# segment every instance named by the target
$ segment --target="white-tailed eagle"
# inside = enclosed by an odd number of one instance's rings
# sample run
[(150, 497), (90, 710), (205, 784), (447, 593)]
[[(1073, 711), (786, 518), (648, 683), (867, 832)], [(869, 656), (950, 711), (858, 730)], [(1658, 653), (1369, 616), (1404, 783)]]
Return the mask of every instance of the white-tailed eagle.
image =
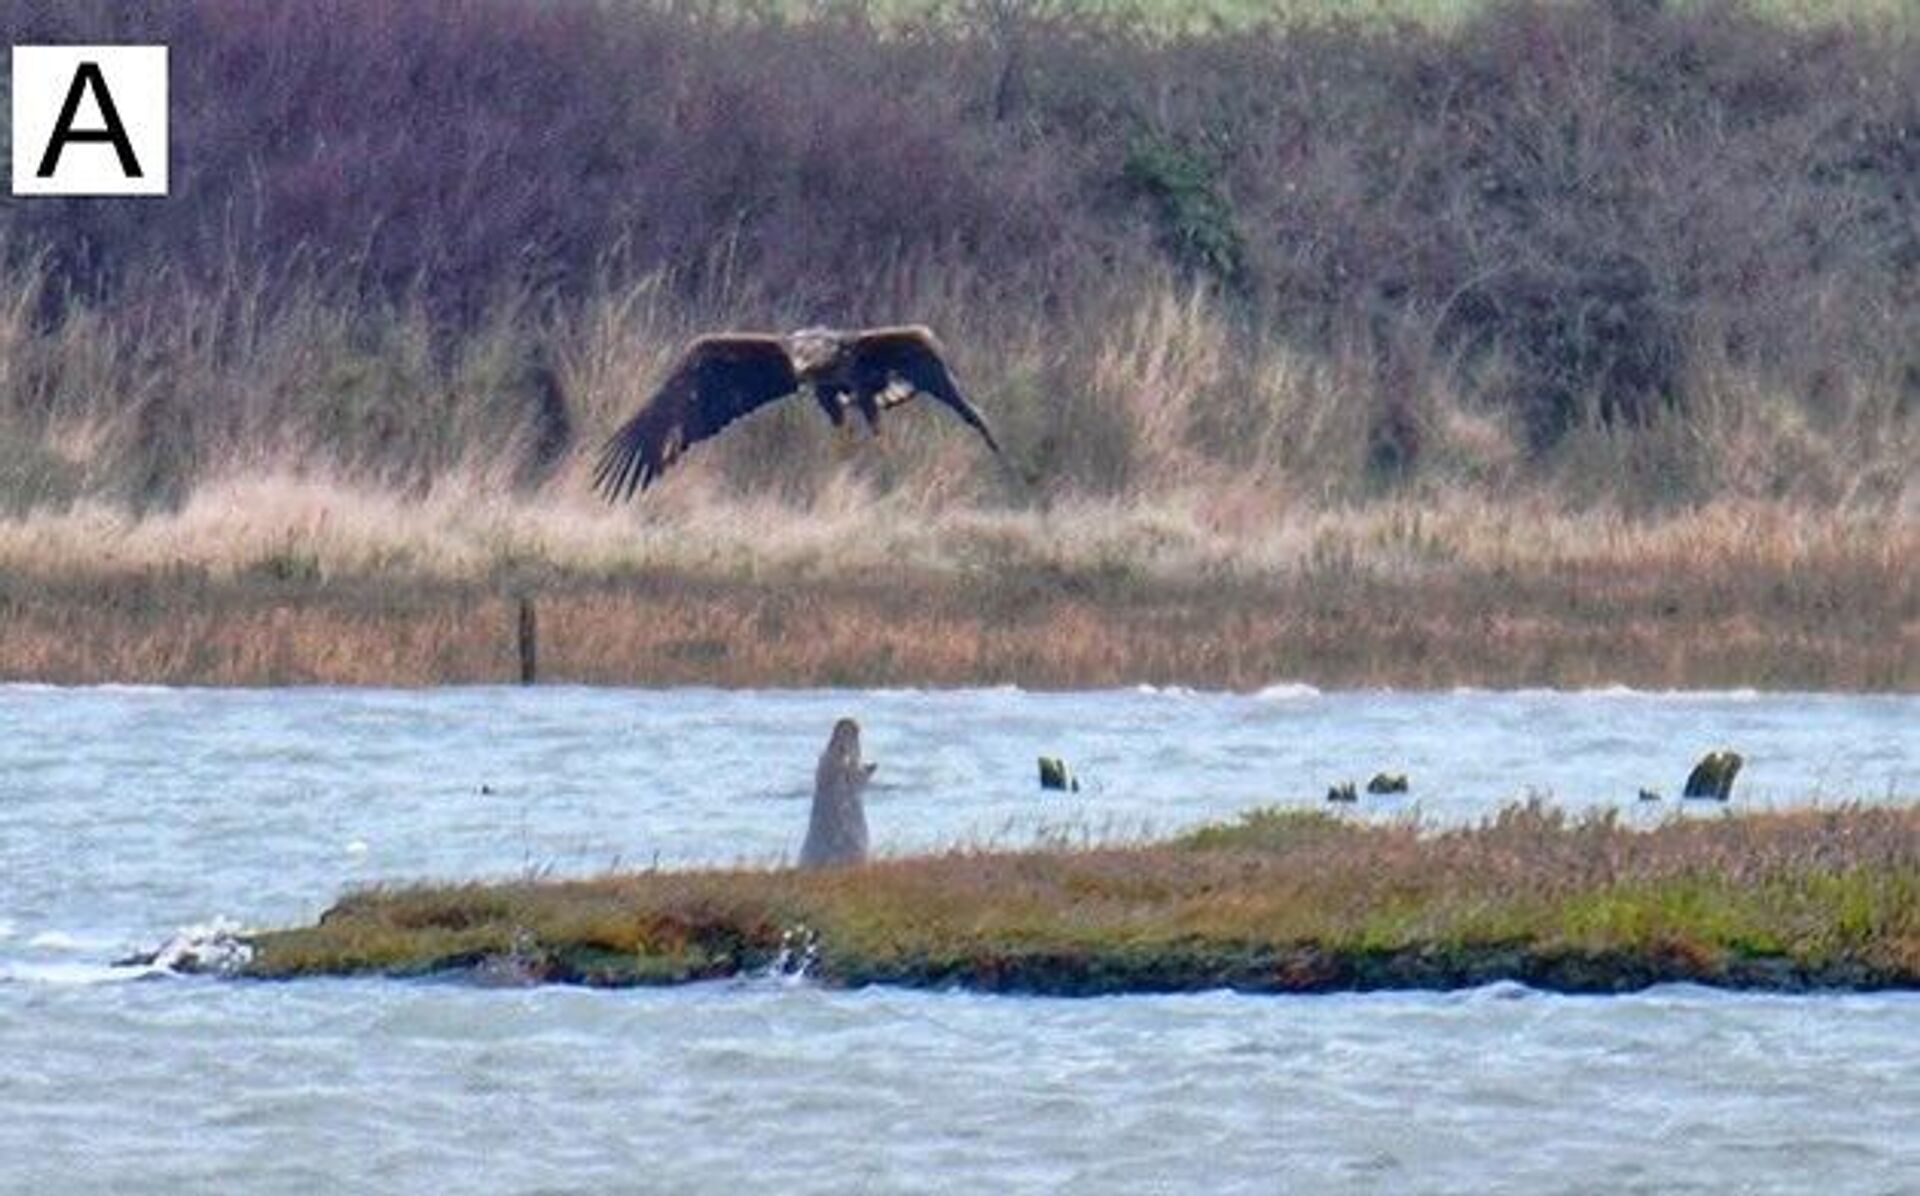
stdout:
[(947, 406), (983, 437), (995, 454), (1001, 450), (982, 416), (961, 394), (935, 335), (924, 326), (911, 325), (854, 331), (810, 327), (786, 335), (729, 333), (700, 336), (689, 346), (658, 390), (605, 444), (593, 475), (593, 486), (610, 501), (624, 500), (651, 484), (691, 446), (714, 435), (734, 421), (764, 405), (808, 389), (836, 427), (843, 427), (849, 410), (857, 410), (877, 435), (881, 412), (924, 393)]

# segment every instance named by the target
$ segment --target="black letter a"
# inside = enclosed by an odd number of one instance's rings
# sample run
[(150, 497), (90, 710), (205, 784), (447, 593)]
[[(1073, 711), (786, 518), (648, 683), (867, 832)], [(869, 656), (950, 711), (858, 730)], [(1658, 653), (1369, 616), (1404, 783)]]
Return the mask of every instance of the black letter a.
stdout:
[[(120, 120), (98, 64), (94, 62), (82, 62), (77, 69), (54, 128), (52, 136), (37, 172), (38, 178), (49, 178), (54, 175), (60, 155), (68, 142), (109, 142), (114, 146), (123, 172), (128, 179), (144, 177), (123, 124)], [(99, 130), (77, 130), (73, 128), (83, 93), (90, 85), (107, 127)]]

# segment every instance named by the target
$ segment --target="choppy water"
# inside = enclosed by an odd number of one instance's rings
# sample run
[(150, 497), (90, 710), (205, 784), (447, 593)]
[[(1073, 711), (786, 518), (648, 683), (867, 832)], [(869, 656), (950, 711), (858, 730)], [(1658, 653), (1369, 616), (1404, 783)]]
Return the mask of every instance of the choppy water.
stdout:
[[(594, 872), (616, 863), (777, 860), (798, 849), (813, 760), (835, 716), (857, 715), (881, 769), (868, 811), (878, 849), (1162, 833), (1271, 801), (1317, 804), (1329, 782), (1405, 770), (1415, 792), (1368, 808), (1464, 821), (1533, 790), (1572, 806), (1617, 803), (1633, 818), (1661, 817), (1694, 757), (1722, 745), (1746, 755), (1735, 804), (1916, 799), (1920, 698), (1729, 694), (1321, 694), (1296, 686), (1251, 696), (1150, 692), (326, 691), (65, 690), (0, 686), (0, 1191), (731, 1191), (751, 1182), (786, 1191), (1920, 1191), (1920, 996), (1739, 996), (1678, 987), (1618, 999), (1565, 998), (1501, 986), (1469, 993), (1282, 998), (1217, 995), (1060, 1001), (887, 991), (837, 992), (776, 980), (617, 993), (346, 981), (263, 986), (177, 978), (117, 981), (108, 959), (217, 914), (267, 924), (313, 918), (346, 886), (376, 878)], [(1077, 796), (1038, 794), (1033, 760), (1064, 754), (1085, 782)], [(1656, 811), (1632, 800), (1643, 785), (1669, 795)]]

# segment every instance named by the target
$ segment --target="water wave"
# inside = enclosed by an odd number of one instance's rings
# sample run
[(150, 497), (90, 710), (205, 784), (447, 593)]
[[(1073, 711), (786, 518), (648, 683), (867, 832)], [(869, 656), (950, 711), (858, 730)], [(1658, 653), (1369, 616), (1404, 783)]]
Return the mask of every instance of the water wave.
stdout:
[[(1523, 698), (1544, 699), (1590, 698), (1676, 702), (1758, 702), (1765, 696), (1759, 690), (1747, 687), (1720, 690), (1706, 689), (1644, 689), (1618, 684), (1574, 689), (1557, 689), (1549, 687), (1525, 687), (1509, 690), (1490, 690), (1471, 687), (1458, 687), (1449, 692), (1458, 696), (1481, 695), (1500, 695)], [(1775, 693), (1774, 698), (1787, 696)]]
[(104, 963), (73, 961), (49, 962), (27, 961), (0, 961), (0, 982), (68, 987), (121, 983), (167, 974), (167, 970), (150, 966), (121, 966)]
[(1265, 702), (1285, 702), (1311, 700), (1323, 696), (1323, 691), (1312, 684), (1301, 682), (1278, 682), (1264, 687), (1253, 694), (1254, 700)]
[(154, 695), (173, 695), (207, 690), (214, 687), (111, 682), (99, 683), (67, 684), (21, 681), (0, 683), (0, 693), (43, 693), (47, 692)]
[[(990, 685), (946, 687), (932, 686), (905, 686), (873, 687), (858, 691), (862, 696), (876, 699), (893, 698), (920, 698), (932, 696), (951, 697), (1022, 695), (1031, 692), (1021, 686), (1009, 682)], [(833, 693), (838, 691), (819, 689), (805, 692), (824, 693)]]

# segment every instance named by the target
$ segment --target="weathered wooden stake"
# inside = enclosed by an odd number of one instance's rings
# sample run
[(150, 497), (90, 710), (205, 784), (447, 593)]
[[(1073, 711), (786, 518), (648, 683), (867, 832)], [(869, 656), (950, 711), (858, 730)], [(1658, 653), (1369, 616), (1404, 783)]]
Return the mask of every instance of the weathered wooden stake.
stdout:
[(518, 601), (517, 636), (520, 685), (534, 685), (537, 678), (537, 632), (535, 606), (531, 597), (521, 596)]

